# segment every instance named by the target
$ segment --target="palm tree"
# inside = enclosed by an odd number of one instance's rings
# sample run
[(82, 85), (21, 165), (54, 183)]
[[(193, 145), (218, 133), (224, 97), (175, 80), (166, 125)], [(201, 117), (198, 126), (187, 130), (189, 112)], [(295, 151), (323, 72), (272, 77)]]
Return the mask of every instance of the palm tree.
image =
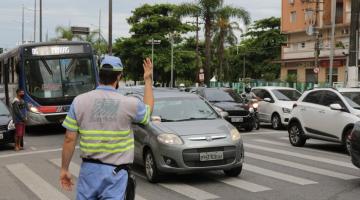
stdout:
[(74, 38), (74, 34), (72, 32), (70, 27), (58, 26), (57, 26), (55, 30), (58, 35), (59, 35), (57, 39), (65, 39), (69, 41), (70, 41)]
[(204, 22), (205, 30), (205, 61), (204, 65), (205, 77), (205, 81), (208, 85), (210, 79), (209, 74), (210, 76), (209, 69), (210, 71), (211, 53), (211, 45), (212, 31), (214, 20), (215, 20), (217, 11), (221, 8), (223, 4), (223, 0), (198, 0), (197, 3), (186, 3), (179, 5), (175, 12), (180, 16), (183, 17), (187, 16), (194, 17), (199, 17)]
[(238, 23), (236, 22), (232, 22), (231, 19), (236, 18), (241, 20), (247, 26), (250, 22), (250, 15), (245, 9), (241, 8), (237, 8), (226, 6), (219, 9), (216, 13), (216, 21), (214, 25), (214, 33), (215, 31), (214, 39), (214, 43), (218, 45), (217, 50), (219, 66), (218, 75), (218, 80), (223, 80), (223, 70), (224, 56), (225, 44), (234, 45), (237, 43), (237, 38), (233, 30), (238, 30), (242, 31)]

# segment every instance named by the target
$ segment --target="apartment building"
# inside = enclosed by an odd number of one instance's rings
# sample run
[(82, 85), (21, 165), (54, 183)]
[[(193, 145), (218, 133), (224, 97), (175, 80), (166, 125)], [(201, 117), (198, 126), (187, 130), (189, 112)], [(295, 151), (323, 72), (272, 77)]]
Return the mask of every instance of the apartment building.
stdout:
[[(309, 83), (323, 83), (328, 81), (330, 61), (329, 57), (330, 53), (331, 27), (331, 0), (282, 0), (281, 32), (287, 36), (287, 45), (282, 47), (281, 64), (281, 80), (287, 80), (290, 75), (296, 76), (298, 82)], [(336, 5), (336, 14), (335, 49), (333, 75), (333, 82), (343, 82), (346, 77), (346, 66), (349, 43), (349, 35), (351, 8), (351, 0), (337, 0)], [(315, 55), (315, 45), (317, 40), (319, 44), (318, 62), (316, 62)], [(319, 65), (318, 69), (314, 68)]]

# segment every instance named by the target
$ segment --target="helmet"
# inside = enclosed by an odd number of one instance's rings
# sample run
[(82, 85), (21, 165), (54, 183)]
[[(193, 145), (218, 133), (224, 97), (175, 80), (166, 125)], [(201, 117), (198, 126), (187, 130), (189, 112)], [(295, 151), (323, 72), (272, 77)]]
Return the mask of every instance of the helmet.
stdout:
[(110, 56), (106, 55), (102, 60), (100, 66), (100, 70), (105, 70), (117, 72), (122, 72), (123, 70), (123, 65), (120, 59), (120, 58), (114, 56)]
[(245, 88), (245, 92), (248, 93), (252, 92), (251, 91), (251, 87), (250, 86), (246, 86)]

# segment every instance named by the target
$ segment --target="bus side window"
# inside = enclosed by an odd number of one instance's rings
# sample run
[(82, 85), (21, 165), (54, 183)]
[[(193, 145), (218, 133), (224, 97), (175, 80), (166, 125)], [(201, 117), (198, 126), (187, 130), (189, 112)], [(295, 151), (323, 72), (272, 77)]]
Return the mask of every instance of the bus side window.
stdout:
[(0, 61), (0, 84), (3, 84), (3, 62)]

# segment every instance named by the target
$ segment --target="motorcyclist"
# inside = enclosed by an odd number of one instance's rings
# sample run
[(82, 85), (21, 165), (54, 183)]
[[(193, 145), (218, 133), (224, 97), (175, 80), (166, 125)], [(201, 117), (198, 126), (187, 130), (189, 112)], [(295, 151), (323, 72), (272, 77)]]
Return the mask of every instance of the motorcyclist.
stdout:
[(254, 99), (259, 100), (259, 96), (258, 98), (252, 91), (251, 93), (251, 88), (250, 86), (246, 86), (245, 88), (245, 92), (244, 92), (240, 95), (248, 102), (249, 102)]

